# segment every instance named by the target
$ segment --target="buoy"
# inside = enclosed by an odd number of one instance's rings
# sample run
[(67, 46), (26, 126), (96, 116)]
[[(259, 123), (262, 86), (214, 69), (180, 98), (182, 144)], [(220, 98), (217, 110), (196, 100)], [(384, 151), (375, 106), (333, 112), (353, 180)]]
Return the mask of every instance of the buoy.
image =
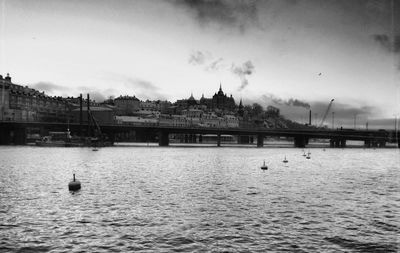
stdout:
[(268, 170), (268, 166), (265, 164), (265, 159), (262, 167), (261, 165), (261, 169), (264, 170)]
[(73, 181), (71, 181), (68, 185), (69, 190), (72, 191), (76, 191), (80, 189), (81, 189), (81, 183), (77, 180), (75, 178), (75, 174), (73, 174)]

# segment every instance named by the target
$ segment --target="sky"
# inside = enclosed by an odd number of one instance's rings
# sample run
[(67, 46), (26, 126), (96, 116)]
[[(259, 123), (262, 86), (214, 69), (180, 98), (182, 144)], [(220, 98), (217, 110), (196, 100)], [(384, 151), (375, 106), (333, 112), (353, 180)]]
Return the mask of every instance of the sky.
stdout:
[(175, 101), (192, 95), (199, 100), (201, 96), (210, 97), (222, 86), (223, 91), (246, 104), (258, 103), (265, 107), (271, 105), (280, 108), (283, 115), (290, 119), (304, 123), (308, 121), (308, 112), (312, 110), (312, 123), (319, 125), (330, 101), (334, 99), (333, 105), (325, 123), (332, 127), (331, 111), (335, 112), (334, 126), (365, 128), (366, 122), (372, 127), (394, 128), (394, 117), (400, 118), (400, 2), (393, 0), (215, 0), (134, 0), (0, 0), (0, 74), (10, 73), (13, 82), (41, 90), (50, 95), (71, 96), (88, 93), (99, 102), (110, 96), (129, 95), (142, 99)]

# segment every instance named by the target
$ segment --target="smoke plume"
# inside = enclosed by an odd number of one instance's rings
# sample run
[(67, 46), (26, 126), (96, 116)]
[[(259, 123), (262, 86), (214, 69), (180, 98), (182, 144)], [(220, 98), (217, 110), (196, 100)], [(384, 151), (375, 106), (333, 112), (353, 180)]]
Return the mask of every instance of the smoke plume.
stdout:
[(241, 84), (237, 91), (239, 91), (243, 90), (249, 83), (248, 84), (247, 76), (251, 75), (254, 71), (254, 66), (252, 62), (250, 61), (246, 61), (246, 62), (241, 65), (243, 66), (235, 66), (233, 63), (231, 69), (232, 73), (238, 76), (241, 80)]

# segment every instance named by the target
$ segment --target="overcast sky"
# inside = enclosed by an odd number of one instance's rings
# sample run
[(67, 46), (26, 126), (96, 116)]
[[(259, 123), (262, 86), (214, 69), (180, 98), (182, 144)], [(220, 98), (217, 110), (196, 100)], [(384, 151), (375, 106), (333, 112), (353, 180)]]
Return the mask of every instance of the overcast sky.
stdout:
[(264, 106), (271, 105), (278, 106), (287, 117), (297, 120), (307, 121), (309, 105), (312, 109), (315, 123), (320, 120), (331, 99), (335, 99), (332, 109), (335, 113), (337, 125), (353, 125), (354, 114), (360, 125), (375, 118), (391, 118), (400, 113), (400, 4), (390, 0), (276, 0), (272, 1), (194, 0), (137, 1), (123, 0), (69, 1), (45, 0), (0, 0), (1, 15), (0, 40), (0, 74), (10, 73), (14, 82), (42, 90), (51, 95), (75, 96), (89, 91), (97, 100), (108, 96), (135, 95), (141, 99), (167, 99), (171, 101), (189, 97), (191, 92), (198, 100), (204, 92), (205, 97), (210, 97), (217, 91), (221, 82), (224, 92), (233, 95), (237, 102), (242, 97), (245, 103), (258, 102)]

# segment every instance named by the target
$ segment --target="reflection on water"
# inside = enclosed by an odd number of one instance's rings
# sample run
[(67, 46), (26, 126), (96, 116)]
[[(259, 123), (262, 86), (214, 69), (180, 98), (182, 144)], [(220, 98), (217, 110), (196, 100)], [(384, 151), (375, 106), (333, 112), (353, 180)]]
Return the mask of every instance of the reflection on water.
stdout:
[[(244, 148), (120, 147), (101, 148), (97, 153), (88, 148), (0, 147), (0, 251), (46, 251), (59, 252), (84, 251), (92, 252), (127, 251), (183, 252), (194, 251), (260, 251), (332, 252), (343, 251), (366, 252), (395, 252), (399, 250), (400, 219), (399, 214), (400, 201), (399, 176), (400, 152), (394, 149), (313, 149), (310, 160), (306, 160), (301, 149), (257, 148)], [(68, 190), (68, 183), (75, 172), (83, 188), (72, 195)], [(260, 167), (265, 159), (270, 170), (262, 171)], [(285, 155), (289, 161), (286, 165), (282, 162)]]

